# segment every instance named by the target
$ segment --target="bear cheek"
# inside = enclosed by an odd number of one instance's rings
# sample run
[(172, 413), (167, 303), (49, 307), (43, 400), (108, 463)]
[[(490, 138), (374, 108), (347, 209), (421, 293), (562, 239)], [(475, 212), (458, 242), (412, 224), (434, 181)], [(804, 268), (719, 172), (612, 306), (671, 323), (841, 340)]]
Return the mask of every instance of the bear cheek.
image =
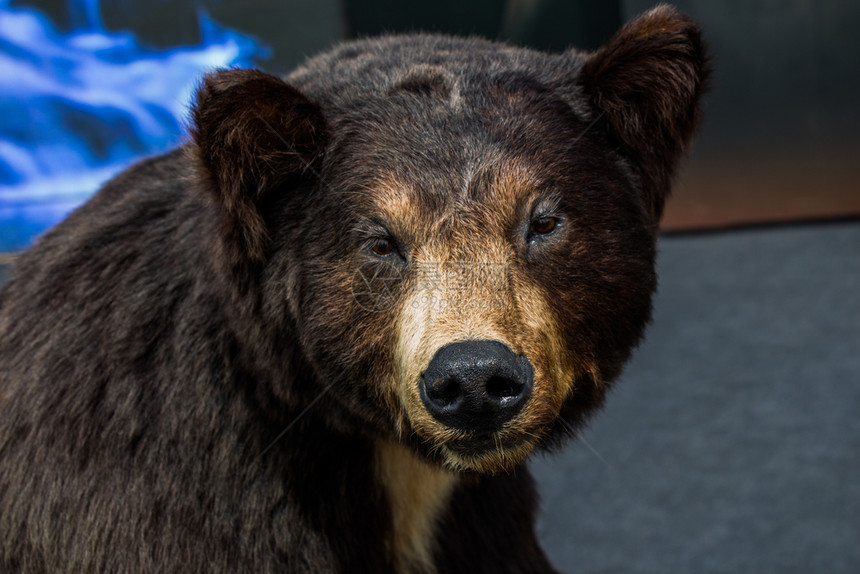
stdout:
[(511, 431), (540, 437), (555, 421), (563, 403), (575, 390), (578, 380), (591, 368), (586, 355), (571, 351), (557, 312), (549, 302), (545, 289), (526, 279), (517, 280), (517, 319), (511, 330), (518, 353), (528, 357), (534, 367), (535, 375), (533, 396), (513, 425)]
[[(390, 309), (384, 306), (372, 307), (366, 294), (355, 285), (358, 266), (354, 258), (332, 246), (308, 254), (309, 263), (304, 266), (298, 290), (302, 293), (297, 322), (300, 326), (302, 345), (319, 379), (325, 381), (331, 398), (348, 412), (371, 425), (384, 434), (389, 434), (398, 427), (399, 412), (389, 382), (392, 378), (389, 358), (393, 337), (393, 320)], [(373, 273), (366, 272), (367, 277), (372, 277)]]

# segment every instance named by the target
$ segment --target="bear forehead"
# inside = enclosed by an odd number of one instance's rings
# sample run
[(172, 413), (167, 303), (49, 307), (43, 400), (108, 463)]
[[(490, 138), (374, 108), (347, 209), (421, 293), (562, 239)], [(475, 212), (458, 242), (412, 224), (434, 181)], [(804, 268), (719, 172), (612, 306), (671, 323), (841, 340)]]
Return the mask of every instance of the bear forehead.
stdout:
[(381, 189), (387, 201), (394, 199), (392, 190), (397, 190), (397, 196), (414, 195), (423, 199), (429, 211), (437, 214), (443, 205), (462, 208), (472, 201), (498, 208), (514, 205), (538, 188), (552, 188), (565, 173), (560, 167), (587, 163), (594, 134), (588, 134), (589, 121), (579, 116), (555, 94), (527, 76), (516, 74), (500, 74), (480, 84), (476, 79), (469, 87), (442, 68), (417, 67), (407, 72), (387, 89), (356, 100), (347, 110), (330, 110), (326, 118), (332, 129), (332, 143), (326, 152), (327, 180), (340, 190), (351, 192)]
[[(476, 38), (464, 38), (427, 34), (415, 34), (382, 37), (345, 43), (332, 51), (311, 59), (287, 77), (286, 81), (319, 103), (325, 112), (336, 115), (349, 111), (369, 98), (389, 95), (399, 90), (429, 93), (454, 99), (465, 94), (487, 93), (488, 86), (508, 84), (509, 93), (515, 93), (518, 89), (567, 85), (581, 66), (582, 56), (573, 50), (562, 54), (551, 54)], [(589, 113), (573, 100), (569, 102), (584, 116)], [(519, 77), (521, 85), (508, 81)], [(469, 101), (472, 106), (481, 102)]]
[(391, 224), (396, 220), (424, 221), (424, 233), (434, 233), (452, 221), (501, 231), (527, 219), (529, 210), (543, 196), (576, 190), (570, 180), (584, 169), (595, 175), (595, 166), (600, 164), (601, 182), (614, 179), (608, 172), (618, 172), (617, 161), (594, 157), (600, 149), (611, 155), (599, 133), (591, 129), (594, 113), (578, 96), (575, 80), (581, 57), (577, 52), (554, 55), (477, 39), (422, 34), (407, 36), (391, 36), (349, 43), (312, 59), (285, 79), (319, 104), (332, 137), (325, 155), (323, 190), (342, 196), (356, 209), (349, 213), (376, 216)]

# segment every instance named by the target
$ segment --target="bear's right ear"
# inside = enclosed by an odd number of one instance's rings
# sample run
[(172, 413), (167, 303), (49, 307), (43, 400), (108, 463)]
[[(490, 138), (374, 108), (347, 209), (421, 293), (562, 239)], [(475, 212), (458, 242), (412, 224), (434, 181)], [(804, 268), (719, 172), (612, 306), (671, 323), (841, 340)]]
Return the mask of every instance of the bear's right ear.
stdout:
[(231, 250), (237, 249), (250, 260), (259, 262), (265, 259), (268, 234), (260, 207), (270, 192), (309, 172), (313, 175), (328, 139), (328, 132), (320, 108), (297, 90), (276, 77), (254, 69), (228, 69), (206, 75), (198, 89), (192, 113), (192, 152), (199, 166), (198, 178), (212, 191), (223, 210), (225, 239)]
[(625, 153), (637, 165), (655, 223), (660, 217), (675, 165), (692, 137), (700, 119), (700, 100), (707, 87), (709, 71), (707, 54), (697, 25), (672, 7), (661, 5), (629, 22), (604, 46), (594, 53), (587, 56), (580, 70), (580, 83), (593, 108), (604, 118), (610, 132), (616, 137)]

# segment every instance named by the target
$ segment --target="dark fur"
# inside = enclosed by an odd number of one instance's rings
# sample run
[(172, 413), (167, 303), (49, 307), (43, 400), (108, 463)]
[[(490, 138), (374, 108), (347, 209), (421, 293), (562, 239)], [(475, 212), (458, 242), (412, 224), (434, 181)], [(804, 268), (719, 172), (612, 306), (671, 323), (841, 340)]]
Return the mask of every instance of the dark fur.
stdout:
[[(193, 112), (193, 142), (179, 150), (141, 163), (120, 175), (19, 259), (13, 277), (0, 293), (0, 572), (387, 572), (394, 567), (386, 542), (391, 527), (385, 490), (373, 473), (374, 440), (396, 440), (392, 417), (374, 384), (390, 373), (392, 332), (388, 313), (368, 313), (348, 297), (349, 269), (359, 269), (363, 226), (375, 216), (367, 196), (375, 178), (389, 170), (415, 187), (422, 222), (454, 203), (477, 206), (483, 199), (480, 185), (454, 195), (466, 167), (485, 157), (490, 167), (474, 181), (489, 181), (504, 173), (506, 158), (529, 164), (545, 186), (558, 190), (572, 230), (569, 247), (531, 254), (522, 271), (547, 294), (571, 354), (588, 359), (595, 369), (567, 400), (545, 446), (596, 409), (647, 323), (654, 286), (654, 238), (672, 172), (696, 125), (706, 71), (703, 48), (695, 25), (665, 6), (628, 26), (598, 53), (549, 55), (483, 41), (431, 36), (394, 37), (351, 43), (313, 60), (283, 81), (256, 71), (221, 71), (204, 79)], [(524, 465), (503, 474), (464, 476), (440, 520), (435, 557), (438, 572), (552, 572), (534, 536), (535, 490)], [(435, 462), (432, 448), (408, 433), (402, 438), (421, 456)], [(516, 217), (491, 223), (512, 230)], [(456, 117), (444, 108), (459, 97)]]

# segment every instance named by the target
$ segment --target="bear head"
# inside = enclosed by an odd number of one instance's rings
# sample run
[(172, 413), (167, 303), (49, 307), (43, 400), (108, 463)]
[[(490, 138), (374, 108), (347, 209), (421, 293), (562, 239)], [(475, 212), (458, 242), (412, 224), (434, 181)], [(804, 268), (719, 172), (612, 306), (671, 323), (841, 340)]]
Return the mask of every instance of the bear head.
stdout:
[(708, 66), (698, 27), (670, 7), (661, 6), (628, 23), (604, 47), (591, 54), (573, 50), (553, 55), (481, 40), (428, 35), (394, 36), (349, 43), (314, 59), (283, 80), (254, 70), (220, 70), (203, 79), (193, 111), (194, 180), (209, 192), (221, 222), (217, 243), (220, 265), (264, 359), (275, 363), (300, 360), (308, 371), (272, 383), (287, 403), (297, 397), (298, 380), (323, 395), (335, 421), (405, 444), (424, 457), (455, 470), (493, 472), (516, 466), (527, 454), (574, 432), (598, 406), (648, 323), (655, 284), (655, 238), (672, 174), (696, 127)]

